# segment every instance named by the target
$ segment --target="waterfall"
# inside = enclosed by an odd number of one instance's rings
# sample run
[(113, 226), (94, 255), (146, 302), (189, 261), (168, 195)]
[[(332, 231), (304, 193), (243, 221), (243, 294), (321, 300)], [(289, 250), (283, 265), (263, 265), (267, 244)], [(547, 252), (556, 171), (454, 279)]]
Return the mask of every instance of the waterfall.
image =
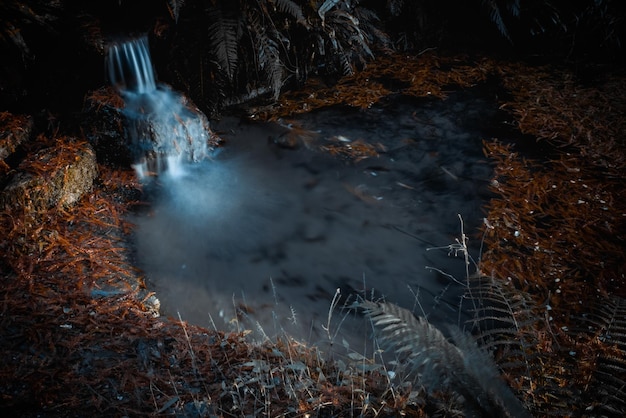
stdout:
[(142, 94), (152, 92), (156, 89), (156, 83), (149, 50), (147, 37), (144, 36), (140, 38), (121, 43), (115, 43), (109, 46), (106, 58), (106, 68), (108, 77), (111, 84), (117, 88), (124, 91), (130, 91)]
[(134, 167), (139, 177), (144, 180), (157, 175), (166, 174), (175, 176), (185, 172), (185, 163), (203, 160), (208, 154), (208, 144), (210, 129), (206, 116), (190, 104), (183, 95), (174, 91), (170, 87), (156, 83), (147, 37), (142, 37), (114, 43), (108, 46), (105, 63), (108, 80), (124, 99), (125, 107), (122, 111), (126, 122), (127, 137), (135, 162)]

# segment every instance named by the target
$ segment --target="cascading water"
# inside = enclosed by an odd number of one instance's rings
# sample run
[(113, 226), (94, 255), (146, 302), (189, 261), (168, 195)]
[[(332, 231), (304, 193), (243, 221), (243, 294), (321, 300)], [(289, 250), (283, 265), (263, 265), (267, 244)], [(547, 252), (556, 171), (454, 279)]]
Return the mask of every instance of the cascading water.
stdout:
[(123, 112), (127, 122), (127, 131), (138, 177), (144, 180), (154, 175), (166, 173), (173, 176), (180, 175), (184, 170), (184, 162), (199, 161), (208, 155), (209, 126), (206, 117), (196, 109), (192, 108), (184, 97), (161, 84), (157, 84), (150, 56), (147, 36), (109, 44), (106, 56), (106, 70), (109, 81), (123, 97), (126, 105)]
[(123, 91), (131, 91), (140, 94), (150, 93), (156, 90), (156, 82), (149, 51), (147, 37), (141, 37), (141, 38), (118, 44), (113, 44), (109, 47), (106, 59), (106, 66), (108, 78), (112, 85)]

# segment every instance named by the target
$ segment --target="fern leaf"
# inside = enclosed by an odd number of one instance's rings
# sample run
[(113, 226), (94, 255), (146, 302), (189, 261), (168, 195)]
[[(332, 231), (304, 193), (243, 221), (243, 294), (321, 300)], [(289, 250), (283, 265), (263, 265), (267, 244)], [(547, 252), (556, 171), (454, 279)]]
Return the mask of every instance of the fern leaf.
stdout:
[(325, 20), (325, 16), (327, 12), (331, 10), (334, 7), (341, 1), (339, 0), (325, 0), (320, 6), (318, 10), (318, 14), (322, 20), (323, 21)]
[(266, 77), (266, 82), (273, 94), (273, 98), (276, 100), (279, 96), (282, 85), (283, 75), (283, 66), (280, 57), (277, 43), (269, 37), (266, 36), (259, 39), (258, 57), (260, 67), (263, 71)]
[(609, 299), (604, 299), (597, 302), (590, 313), (583, 320), (583, 324), (588, 326), (593, 335), (598, 335), (599, 339), (607, 345), (613, 347), (612, 351), (600, 352), (596, 362), (597, 368), (589, 385), (590, 396), (600, 401), (599, 411), (609, 416), (615, 411), (626, 411), (626, 299), (614, 296)]
[(508, 3), (508, 9), (512, 16), (516, 17), (520, 17), (521, 11), (520, 0), (513, 0)]
[(303, 13), (302, 8), (292, 0), (275, 0), (277, 8), (280, 12), (286, 13), (292, 16), (296, 19), (296, 22), (302, 24), (306, 26), (306, 20)]
[[(359, 304), (359, 307), (364, 309), (366, 314), (372, 322), (381, 332), (381, 341), (383, 346), (393, 347), (398, 345), (399, 341), (402, 344), (408, 341), (412, 342), (415, 349), (412, 355), (414, 357), (419, 355), (420, 351), (431, 346), (439, 345), (449, 348), (448, 343), (444, 335), (439, 330), (424, 319), (416, 317), (413, 313), (408, 310), (391, 303), (376, 303), (368, 301), (364, 301)], [(450, 352), (451, 356), (461, 355), (454, 347)]]
[(343, 50), (343, 48), (339, 47), (340, 53), (339, 58), (341, 63), (343, 76), (347, 76), (352, 75), (354, 74), (354, 70), (352, 66), (348, 57)]
[(366, 40), (369, 44), (376, 45), (384, 49), (389, 49), (392, 44), (391, 40), (387, 34), (379, 27), (376, 25), (380, 25), (380, 17), (373, 11), (363, 7), (359, 7), (355, 9), (355, 16), (358, 20), (361, 31)]
[(502, 36), (504, 36), (508, 41), (512, 43), (512, 40), (509, 34), (506, 24), (505, 24), (499, 7), (496, 0), (483, 0), (482, 3), (488, 10), (491, 20), (497, 27)]
[[(464, 354), (464, 368), (467, 374), (475, 378), (485, 394), (487, 395), (485, 400), (479, 400), (484, 409), (488, 410), (493, 408), (492, 403), (496, 405), (495, 409), (502, 408), (509, 416), (522, 417), (530, 417), (530, 415), (525, 409), (521, 402), (516, 398), (508, 387), (504, 384), (500, 378), (500, 374), (491, 356), (484, 350), (478, 347), (474, 339), (467, 334), (463, 333), (456, 327), (450, 327), (450, 332), (455, 343)], [(483, 402), (489, 403), (483, 406)]]
[(408, 372), (418, 374), (420, 381), (428, 390), (452, 390), (462, 395), (471, 407), (482, 413), (495, 416), (507, 415), (524, 417), (529, 416), (521, 404), (499, 378), (499, 374), (493, 361), (487, 353), (477, 347), (473, 339), (459, 330), (450, 328), (457, 346), (447, 340), (441, 331), (424, 319), (415, 317), (411, 312), (394, 304), (363, 301), (357, 305), (363, 309), (379, 332), (378, 339), (383, 348), (393, 348), (400, 356), (399, 360), (408, 368)]
[(368, 56), (372, 58), (374, 57), (366, 41), (360, 28), (360, 22), (358, 18), (345, 11), (339, 10), (331, 12), (335, 24), (335, 28), (344, 34), (341, 37), (345, 44), (349, 44), (353, 50), (358, 51), (359, 49), (364, 52)]
[(178, 23), (179, 14), (181, 9), (184, 4), (184, 0), (168, 0), (167, 3), (168, 10), (170, 14), (170, 15), (175, 22)]
[(209, 44), (212, 52), (228, 79), (232, 81), (234, 77), (238, 61), (238, 26), (239, 24), (237, 19), (226, 16), (220, 8), (216, 7), (210, 7), (207, 13), (209, 19), (212, 23), (208, 27)]
[(262, 73), (265, 77), (264, 83), (271, 92), (275, 101), (278, 97), (283, 84), (283, 64), (280, 57), (279, 46), (279, 42), (275, 39), (279, 39), (280, 35), (277, 31), (269, 29), (262, 25), (261, 18), (255, 11), (248, 14), (248, 26), (251, 33), (250, 36), (254, 43), (254, 48), (256, 52), (255, 61), (257, 73)]

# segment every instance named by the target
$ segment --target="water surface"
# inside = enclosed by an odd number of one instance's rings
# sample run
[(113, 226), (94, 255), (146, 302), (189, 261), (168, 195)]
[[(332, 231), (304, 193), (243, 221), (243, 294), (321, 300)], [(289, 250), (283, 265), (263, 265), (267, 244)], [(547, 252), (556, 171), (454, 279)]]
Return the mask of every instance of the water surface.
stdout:
[[(480, 240), (476, 233), (483, 216), (480, 209), (488, 195), (486, 186), (492, 172), (482, 153), (482, 142), (494, 121), (495, 105), (471, 92), (452, 94), (446, 101), (395, 99), (366, 110), (329, 108), (298, 117), (295, 123), (317, 134), (295, 149), (276, 145), (294, 132), (279, 124), (243, 122), (236, 118), (226, 118), (213, 126), (226, 141), (226, 146), (210, 160), (189, 167), (184, 175), (174, 178), (162, 177), (153, 195), (149, 213), (136, 219), (136, 249), (149, 285), (161, 300), (163, 314), (182, 318), (192, 323), (227, 330), (238, 327), (252, 329), (258, 338), (288, 332), (313, 344), (327, 339), (325, 328), (332, 297), (339, 287), (343, 296), (357, 292), (387, 300), (426, 315), (435, 322), (458, 322), (458, 297), (463, 288), (447, 274), (462, 282), (465, 276), (465, 261), (447, 250), (429, 250), (455, 243), (460, 237), (459, 213), (463, 218), (472, 256), (478, 256)], [(357, 141), (375, 145), (380, 155), (358, 161), (335, 157), (320, 150), (320, 146), (353, 144)], [(341, 324), (341, 336), (348, 341), (362, 340), (365, 328), (360, 318), (349, 318)], [(341, 314), (338, 310), (333, 317), (337, 321)], [(234, 309), (242, 311), (237, 320)]]

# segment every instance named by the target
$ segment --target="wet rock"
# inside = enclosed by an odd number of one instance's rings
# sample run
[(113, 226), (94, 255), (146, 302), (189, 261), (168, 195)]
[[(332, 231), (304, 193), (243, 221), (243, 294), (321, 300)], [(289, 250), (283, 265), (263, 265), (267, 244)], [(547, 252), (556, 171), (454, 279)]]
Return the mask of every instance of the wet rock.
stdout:
[[(167, 144), (173, 135), (176, 150), (180, 151), (197, 138), (201, 138), (209, 148), (218, 146), (221, 141), (210, 129), (208, 118), (186, 97), (181, 94), (173, 92), (164, 86), (149, 94), (134, 97), (127, 103), (112, 87), (105, 87), (95, 91), (87, 96), (84, 109), (85, 124), (84, 133), (96, 151), (99, 161), (116, 166), (129, 166), (145, 159), (156, 159), (158, 155), (172, 153)], [(165, 96), (169, 100), (162, 100)]]
[(10, 156), (14, 154), (18, 147), (30, 137), (33, 129), (33, 121), (32, 117), (23, 115), (14, 115), (8, 112), (0, 112), (0, 177), (7, 173), (10, 169), (9, 165), (6, 161)]
[(121, 166), (128, 167), (133, 163), (132, 152), (126, 140), (123, 114), (125, 103), (119, 94), (112, 87), (104, 87), (91, 93), (86, 97), (83, 111), (84, 117), (83, 132), (96, 152), (98, 161), (115, 166)]
[(92, 148), (87, 142), (69, 138), (59, 138), (53, 145), (43, 149), (22, 161), (4, 189), (0, 194), (0, 208), (7, 207), (15, 209), (20, 208), (26, 211), (36, 213), (55, 207), (67, 207), (73, 205), (86, 192), (90, 190), (97, 175), (97, 168), (95, 154)]

